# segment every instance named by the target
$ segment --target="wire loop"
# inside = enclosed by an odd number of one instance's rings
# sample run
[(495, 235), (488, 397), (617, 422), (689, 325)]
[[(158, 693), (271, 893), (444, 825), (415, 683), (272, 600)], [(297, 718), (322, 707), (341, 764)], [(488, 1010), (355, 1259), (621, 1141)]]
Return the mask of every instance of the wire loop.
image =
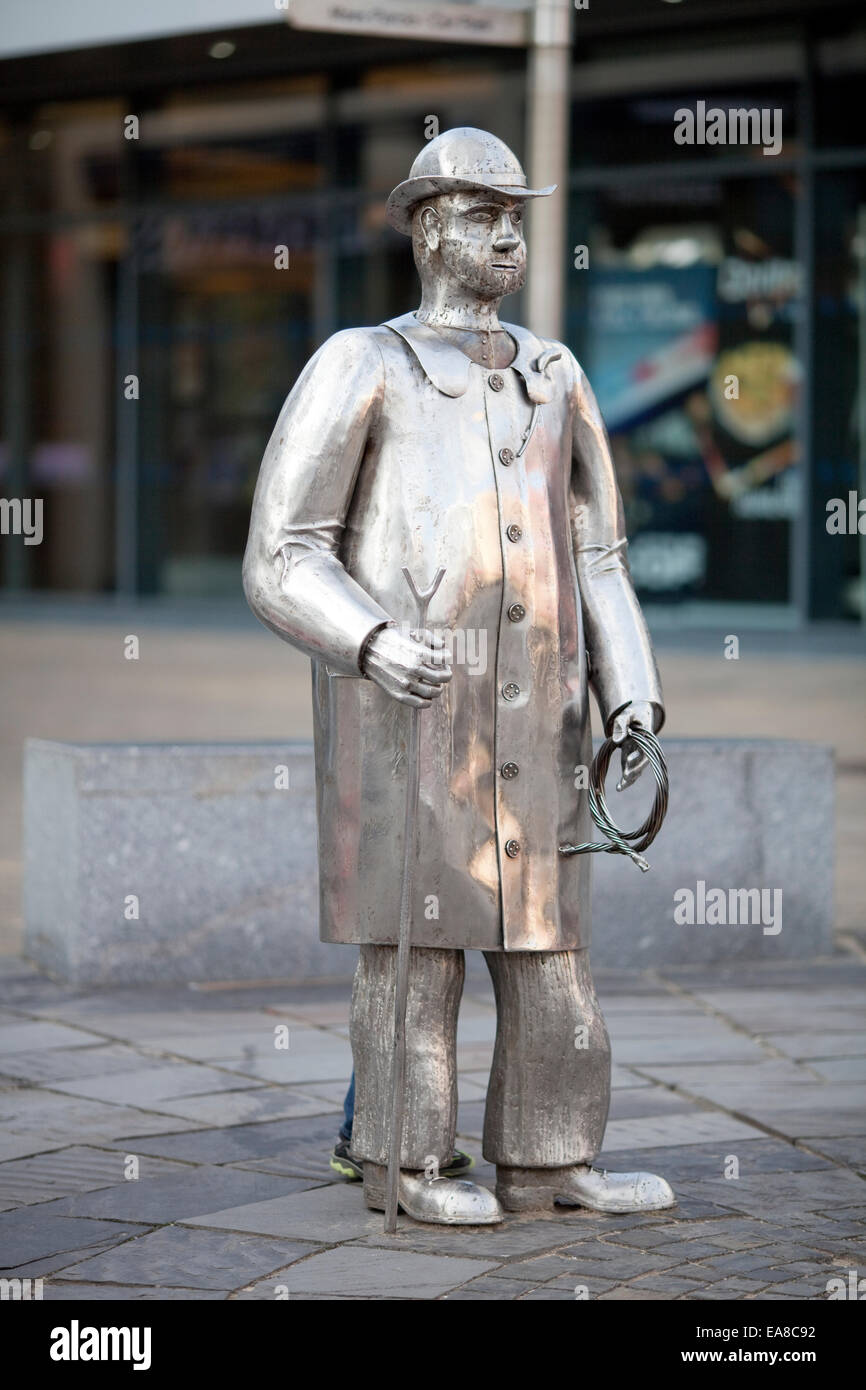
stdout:
[(619, 746), (610, 738), (605, 739), (593, 761), (590, 774), (589, 805), (594, 822), (607, 837), (607, 841), (560, 845), (559, 853), (563, 856), (595, 852), (627, 855), (644, 873), (651, 867), (642, 854), (657, 836), (667, 812), (669, 791), (667, 765), (660, 745), (654, 734), (639, 724), (629, 726), (628, 736), (646, 756), (656, 782), (656, 792), (652, 809), (644, 822), (635, 831), (625, 832), (620, 830), (611, 817), (605, 798), (605, 782), (611, 759)]

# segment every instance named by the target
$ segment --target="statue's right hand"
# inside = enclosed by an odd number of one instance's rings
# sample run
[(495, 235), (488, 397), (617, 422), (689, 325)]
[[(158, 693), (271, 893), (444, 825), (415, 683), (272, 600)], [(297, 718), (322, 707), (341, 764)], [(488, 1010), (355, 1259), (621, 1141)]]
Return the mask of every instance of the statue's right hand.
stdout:
[(376, 632), (369, 642), (364, 653), (363, 668), (364, 674), (401, 703), (420, 708), (428, 708), (440, 694), (452, 676), (443, 640), (428, 630), (407, 632), (394, 627), (383, 627)]

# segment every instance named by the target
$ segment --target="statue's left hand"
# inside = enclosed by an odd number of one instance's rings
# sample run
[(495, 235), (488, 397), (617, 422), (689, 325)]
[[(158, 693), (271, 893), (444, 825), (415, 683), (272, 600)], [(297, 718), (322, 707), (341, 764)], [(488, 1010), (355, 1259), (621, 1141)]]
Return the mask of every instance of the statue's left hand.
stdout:
[(629, 737), (628, 732), (630, 724), (636, 723), (651, 731), (655, 731), (656, 714), (653, 704), (647, 701), (641, 701), (630, 704), (616, 716), (611, 734), (614, 743), (621, 745), (621, 764), (622, 776), (617, 785), (617, 791), (624, 790), (636, 781), (647, 765), (647, 757)]

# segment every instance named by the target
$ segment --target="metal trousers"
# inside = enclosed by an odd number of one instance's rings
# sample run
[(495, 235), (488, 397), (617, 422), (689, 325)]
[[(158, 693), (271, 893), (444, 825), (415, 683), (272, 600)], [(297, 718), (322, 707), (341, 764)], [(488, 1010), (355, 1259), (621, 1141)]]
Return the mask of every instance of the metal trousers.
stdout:
[[(601, 1147), (610, 1101), (610, 1043), (590, 974), (588, 949), (557, 952), (484, 952), (497, 999), (497, 1032), (484, 1122), (483, 1155), (488, 1162), (509, 1167), (551, 1168), (592, 1162)], [(411, 950), (407, 1021), (406, 1100), (400, 1167), (413, 1171), (448, 1162), (453, 1154), (457, 1115), (457, 1017), (464, 979), (464, 951), (422, 947)], [(356, 1159), (382, 1165), (387, 1164), (396, 962), (395, 946), (362, 945), (354, 983), (350, 1029), (356, 1076), (356, 1105), (351, 1147)]]

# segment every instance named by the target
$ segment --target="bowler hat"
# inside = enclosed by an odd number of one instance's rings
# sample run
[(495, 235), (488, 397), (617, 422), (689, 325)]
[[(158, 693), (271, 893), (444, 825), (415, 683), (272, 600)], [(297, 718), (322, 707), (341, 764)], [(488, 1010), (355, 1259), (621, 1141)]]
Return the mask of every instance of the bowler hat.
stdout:
[(556, 184), (535, 190), (527, 187), (526, 177), (518, 159), (502, 140), (489, 133), (472, 127), (460, 127), (442, 133), (426, 145), (413, 162), (408, 178), (396, 186), (388, 198), (386, 214), (388, 222), (403, 234), (411, 235), (413, 209), (419, 202), (442, 193), (478, 188), (520, 199), (547, 196), (555, 190)]

